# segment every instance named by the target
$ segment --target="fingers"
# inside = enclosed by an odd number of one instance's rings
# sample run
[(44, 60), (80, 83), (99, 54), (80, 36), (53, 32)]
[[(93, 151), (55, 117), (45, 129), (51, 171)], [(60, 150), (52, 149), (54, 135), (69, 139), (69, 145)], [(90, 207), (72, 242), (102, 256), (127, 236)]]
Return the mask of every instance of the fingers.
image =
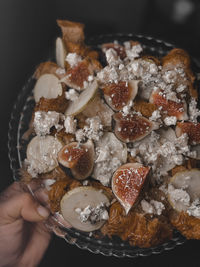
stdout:
[(4, 224), (11, 223), (18, 219), (22, 218), (25, 220), (32, 222), (37, 222), (41, 221), (45, 219), (49, 216), (49, 210), (46, 208), (40, 205), (29, 193), (21, 193), (11, 197), (5, 201), (3, 201), (0, 205), (1, 212), (0, 217), (0, 224)]

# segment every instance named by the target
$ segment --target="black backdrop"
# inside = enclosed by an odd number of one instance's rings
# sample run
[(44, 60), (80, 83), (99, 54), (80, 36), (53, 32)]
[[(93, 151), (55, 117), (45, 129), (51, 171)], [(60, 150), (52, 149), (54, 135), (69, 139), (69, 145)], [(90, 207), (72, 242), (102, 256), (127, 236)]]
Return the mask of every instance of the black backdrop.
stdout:
[[(141, 33), (165, 39), (174, 43), (186, 49), (196, 58), (200, 58), (200, 34), (198, 30), (200, 25), (200, 21), (198, 1), (193, 1), (195, 7), (187, 20), (177, 24), (171, 17), (173, 6), (173, 0), (129, 0), (103, 0), (99, 1), (79, 0), (64, 1), (60, 0), (55, 1), (47, 0), (0, 0), (0, 90), (1, 94), (0, 99), (0, 161), (1, 165), (0, 190), (2, 190), (12, 182), (12, 176), (7, 155), (7, 139), (8, 123), (13, 104), (19, 91), (34, 68), (45, 56), (49, 47), (53, 46), (56, 37), (59, 33), (55, 20), (58, 18), (64, 18), (82, 22), (86, 24), (86, 35), (90, 36), (94, 34), (117, 32), (126, 32)], [(74, 246), (69, 245), (59, 238), (54, 237), (40, 265), (42, 267), (65, 266), (81, 264), (90, 265), (102, 264), (113, 266), (117, 264), (129, 266), (200, 266), (199, 253), (200, 245), (200, 241), (189, 241), (185, 244), (161, 255), (156, 255), (145, 258), (131, 259), (119, 259), (112, 257), (105, 257), (101, 255), (95, 255), (89, 252), (81, 250)]]

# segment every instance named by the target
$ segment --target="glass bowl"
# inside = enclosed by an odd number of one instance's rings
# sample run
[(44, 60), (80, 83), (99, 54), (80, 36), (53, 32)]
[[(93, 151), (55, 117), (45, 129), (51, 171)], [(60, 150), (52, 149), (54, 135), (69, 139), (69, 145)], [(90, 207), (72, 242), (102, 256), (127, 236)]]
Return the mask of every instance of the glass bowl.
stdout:
[[(88, 250), (96, 254), (100, 253), (106, 256), (127, 257), (131, 257), (132, 258), (140, 256), (147, 256), (153, 254), (158, 254), (164, 251), (172, 249), (178, 245), (182, 244), (187, 240), (179, 232), (175, 231), (172, 239), (158, 246), (144, 249), (129, 245), (129, 243), (123, 241), (117, 237), (110, 239), (106, 237), (99, 239), (87, 233), (82, 232), (72, 228), (71, 229), (65, 228), (61, 221), (54, 215), (50, 219), (46, 225), (53, 230), (55, 234), (65, 239), (68, 243), (73, 244), (82, 249)], [(17, 181), (20, 179), (19, 170), (22, 165), (22, 163), (26, 156), (26, 147), (31, 137), (25, 141), (22, 137), (28, 129), (35, 103), (34, 102), (32, 90), (34, 86), (35, 81), (31, 76), (22, 89), (14, 105), (9, 124), (8, 141), (8, 149), (10, 164), (13, 174), (13, 179)], [(130, 40), (135, 40), (140, 42), (147, 53), (157, 56), (163, 56), (171, 50), (175, 46), (164, 41), (150, 37), (140, 35), (128, 34), (122, 34), (117, 34), (101, 35), (89, 38), (86, 43), (96, 48), (103, 43), (112, 42), (115, 40), (122, 42)], [(192, 59), (192, 67), (195, 73), (199, 72), (198, 62), (194, 59)], [(53, 52), (50, 59), (54, 58)]]

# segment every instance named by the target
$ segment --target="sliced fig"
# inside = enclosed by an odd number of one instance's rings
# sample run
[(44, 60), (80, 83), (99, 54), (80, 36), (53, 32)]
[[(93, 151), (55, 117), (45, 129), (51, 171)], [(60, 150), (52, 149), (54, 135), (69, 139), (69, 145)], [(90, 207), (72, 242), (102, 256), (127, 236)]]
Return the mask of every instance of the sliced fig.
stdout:
[(190, 169), (192, 170), (187, 170), (179, 172), (178, 172), (170, 179), (168, 191), (168, 198), (170, 203), (173, 208), (179, 212), (182, 211), (186, 211), (190, 208), (191, 203), (200, 197), (200, 170), (196, 169)]
[(132, 80), (127, 83), (123, 81), (117, 82), (119, 83), (112, 83), (108, 84), (102, 89), (104, 93), (104, 97), (106, 101), (111, 108), (116, 111), (122, 110), (124, 106), (128, 105), (130, 102), (130, 101), (134, 99), (137, 94), (138, 90), (138, 82), (140, 81)]
[(179, 103), (171, 100), (167, 100), (162, 93), (163, 92), (153, 91), (150, 98), (150, 102), (154, 104), (159, 108), (161, 108), (163, 114), (167, 115), (168, 116), (173, 116), (177, 117), (178, 120), (186, 120), (188, 119), (187, 110), (187, 106), (185, 102), (181, 102)]
[(102, 226), (108, 218), (108, 214), (106, 208), (110, 205), (109, 200), (103, 192), (103, 190), (99, 190), (91, 186), (80, 186), (69, 191), (64, 195), (62, 199), (60, 204), (61, 208), (61, 212), (65, 220), (73, 227), (77, 229), (82, 231), (89, 232), (96, 230), (102, 227)]
[(139, 163), (128, 163), (124, 165), (123, 165), (117, 169), (112, 178), (112, 190), (116, 197), (124, 208), (127, 215), (131, 208), (136, 202), (142, 189), (145, 182), (150, 169), (150, 167), (146, 167)]
[(107, 43), (103, 44), (101, 48), (102, 48), (103, 52), (105, 52), (109, 49), (111, 48), (115, 50), (116, 51), (118, 56), (123, 60), (126, 56), (125, 48), (121, 45), (116, 43)]
[(57, 98), (57, 97), (62, 95), (63, 91), (62, 86), (59, 80), (55, 75), (51, 74), (43, 74), (37, 81), (34, 88), (34, 98), (36, 102), (39, 102), (40, 98), (43, 97), (47, 99)]
[(112, 115), (114, 114), (113, 110), (107, 105), (101, 97), (99, 93), (97, 93), (94, 98), (86, 107), (82, 112), (85, 116), (90, 118), (91, 117), (98, 116), (101, 120), (102, 125), (107, 126), (111, 126), (112, 119)]
[(27, 154), (28, 171), (32, 176), (36, 178), (37, 174), (49, 172), (58, 166), (57, 155), (60, 150), (62, 146), (61, 142), (56, 138), (52, 136), (48, 135), (44, 136), (46, 137), (42, 136), (43, 137), (36, 136), (31, 140), (27, 147), (26, 155)]
[(92, 175), (92, 177), (100, 181), (103, 185), (108, 186), (110, 183), (110, 179), (111, 181), (112, 174), (116, 169), (127, 161), (127, 149), (126, 144), (124, 144), (116, 138), (116, 136), (111, 132), (106, 132), (100, 139), (100, 140), (95, 143), (96, 147), (96, 154), (94, 168)]
[(200, 144), (200, 123), (186, 122), (178, 122), (175, 130), (176, 132), (177, 137), (179, 137), (183, 134), (186, 133), (188, 135), (189, 139), (189, 143), (194, 145), (196, 144)]
[(116, 122), (114, 131), (118, 139), (125, 143), (138, 141), (142, 139), (146, 136), (153, 130), (155, 129), (155, 124), (144, 117), (136, 115), (137, 114), (130, 114), (125, 116), (124, 117), (122, 113), (115, 113), (113, 117), (113, 118)]
[(85, 109), (88, 104), (95, 96), (98, 88), (98, 84), (96, 80), (94, 80), (89, 86), (89, 87), (82, 92), (79, 96), (78, 99), (70, 103), (68, 107), (65, 112), (66, 117), (67, 116), (71, 115), (73, 116), (79, 113)]
[(64, 68), (65, 68), (65, 62), (66, 54), (67, 54), (65, 46), (63, 41), (62, 38), (58, 37), (56, 40), (56, 61), (59, 67)]
[(94, 146), (91, 140), (88, 141), (88, 142), (84, 144), (80, 144), (76, 142), (73, 142), (63, 147), (60, 151), (58, 155), (58, 159), (59, 163), (68, 168), (70, 168), (73, 175), (76, 179), (81, 180), (82, 180), (88, 177), (92, 173), (94, 161)]
[(87, 84), (89, 76), (91, 76), (94, 74), (95, 66), (88, 60), (86, 59), (79, 62), (74, 66), (68, 69), (66, 73), (66, 75), (61, 81), (70, 87), (78, 90), (82, 90), (85, 89), (85, 81)]

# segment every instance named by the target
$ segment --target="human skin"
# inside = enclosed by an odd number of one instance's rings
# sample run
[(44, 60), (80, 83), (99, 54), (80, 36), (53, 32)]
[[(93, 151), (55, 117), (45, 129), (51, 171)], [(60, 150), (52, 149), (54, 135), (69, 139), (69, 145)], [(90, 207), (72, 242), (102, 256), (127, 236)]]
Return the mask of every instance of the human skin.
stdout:
[[(37, 266), (42, 258), (49, 244), (51, 237), (50, 233), (45, 226), (44, 222), (49, 216), (49, 210), (43, 206), (29, 193), (24, 191), (20, 183), (15, 182), (0, 194), (0, 267), (30, 267)], [(38, 189), (33, 187), (34, 194), (41, 201), (39, 202), (44, 204), (47, 199), (47, 196), (42, 188)]]

